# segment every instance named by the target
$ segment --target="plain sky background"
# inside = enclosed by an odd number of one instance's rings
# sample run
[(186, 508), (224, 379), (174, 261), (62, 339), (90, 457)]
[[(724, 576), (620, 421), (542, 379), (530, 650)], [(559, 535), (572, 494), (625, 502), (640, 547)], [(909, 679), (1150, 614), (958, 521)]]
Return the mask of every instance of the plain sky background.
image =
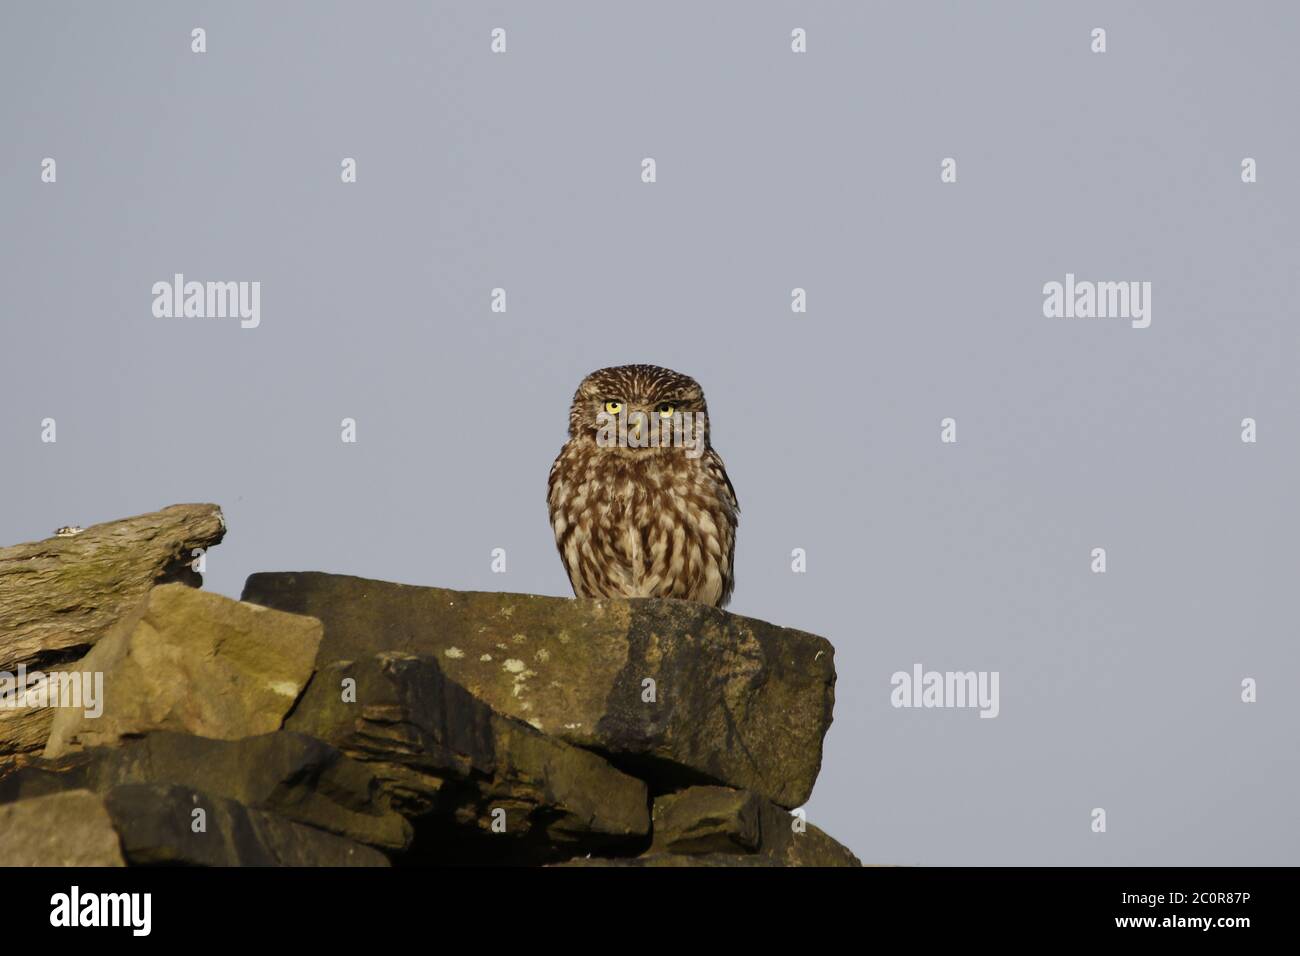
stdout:
[[(732, 611), (823, 634), (837, 647), (837, 707), (809, 817), (869, 862), (913, 864), (1300, 864), (1296, 613), (1300, 412), (1298, 379), (1300, 5), (1293, 3), (592, 3), (5, 3), (0, 14), (0, 543), (15, 543), (188, 500), (222, 504), (229, 536), (208, 558), (207, 588), (236, 597), (251, 571), (316, 569), (464, 589), (570, 594), (546, 518), (545, 485), (576, 383), (595, 367), (634, 362), (667, 365), (697, 377), (708, 394), (714, 436), (742, 503)], [(889, 675), (919, 662), (928, 669), (1000, 671), (1001, 714), (891, 708)], [(1042, 285), (1065, 276), (1153, 283), (1153, 324), (1044, 318)], [(262, 322), (153, 318), (151, 286), (178, 271), (190, 279), (262, 282)], [(1090, 573), (1091, 548), (1108, 549), (1108, 573)], [(958, 183), (940, 184), (939, 162), (957, 158)], [(940, 419), (956, 418), (958, 444), (940, 443)], [(509, 53), (489, 52), (492, 28), (507, 29)], [(342, 158), (357, 158), (359, 182), (340, 183)], [(1243, 417), (1258, 419), (1258, 444), (1239, 440)], [(58, 444), (40, 443), (42, 418), (57, 419)], [(358, 444), (339, 441), (344, 416), (358, 420)], [(1257, 158), (1259, 183), (1240, 182), (1244, 156)], [(808, 30), (808, 53), (790, 53), (792, 28)], [(1258, 703), (1240, 702), (1242, 678), (1258, 679)], [(792, 288), (807, 289), (808, 314), (791, 314)], [(193, 27), (207, 29), (208, 53), (189, 52)], [(508, 574), (490, 573), (495, 547), (508, 549)], [(57, 184), (40, 182), (42, 158), (57, 159)], [(507, 288), (508, 313), (488, 309), (495, 286)], [(1091, 832), (1091, 808), (1106, 808), (1108, 833)], [(658, 161), (658, 183), (640, 182), (644, 156)], [(1108, 53), (1089, 51), (1096, 26), (1108, 30)], [(791, 573), (794, 547), (807, 549), (807, 574)]]

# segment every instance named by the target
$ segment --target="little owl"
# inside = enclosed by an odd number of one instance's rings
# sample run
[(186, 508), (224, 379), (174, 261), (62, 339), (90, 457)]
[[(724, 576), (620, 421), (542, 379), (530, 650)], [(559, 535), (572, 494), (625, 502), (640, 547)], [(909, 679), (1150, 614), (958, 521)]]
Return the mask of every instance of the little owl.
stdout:
[(710, 443), (704, 394), (696, 380), (671, 370), (649, 365), (629, 365), (596, 370), (580, 383), (569, 411), (569, 438), (551, 468), (548, 485), (549, 512), (556, 543), (577, 597), (672, 597), (723, 607), (732, 594), (734, 545), (739, 506), (723, 462)]

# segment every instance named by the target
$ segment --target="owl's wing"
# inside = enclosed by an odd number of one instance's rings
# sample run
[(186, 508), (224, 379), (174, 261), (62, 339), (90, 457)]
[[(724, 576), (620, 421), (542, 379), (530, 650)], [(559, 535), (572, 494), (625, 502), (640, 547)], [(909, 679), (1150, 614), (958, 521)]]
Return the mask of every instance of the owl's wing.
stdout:
[(708, 471), (713, 479), (726, 489), (728, 497), (736, 513), (739, 514), (740, 509), (735, 491), (721, 458), (714, 448), (710, 448), (705, 458)]
[(558, 474), (566, 457), (566, 451), (569, 447), (568, 442), (562, 447), (557, 457), (553, 463), (548, 475), (548, 498), (553, 489)]

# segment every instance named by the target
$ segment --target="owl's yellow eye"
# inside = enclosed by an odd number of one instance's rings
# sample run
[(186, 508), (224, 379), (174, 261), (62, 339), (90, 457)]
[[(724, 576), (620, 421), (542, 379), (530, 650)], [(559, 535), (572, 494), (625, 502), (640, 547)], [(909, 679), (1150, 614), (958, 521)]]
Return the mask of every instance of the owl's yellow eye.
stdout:
[(672, 417), (676, 410), (674, 405), (665, 402), (658, 405), (656, 409), (662, 418), (668, 418)]
[(610, 400), (605, 403), (604, 408), (607, 413), (613, 415), (618, 415), (621, 411), (623, 407), (622, 402), (615, 400)]

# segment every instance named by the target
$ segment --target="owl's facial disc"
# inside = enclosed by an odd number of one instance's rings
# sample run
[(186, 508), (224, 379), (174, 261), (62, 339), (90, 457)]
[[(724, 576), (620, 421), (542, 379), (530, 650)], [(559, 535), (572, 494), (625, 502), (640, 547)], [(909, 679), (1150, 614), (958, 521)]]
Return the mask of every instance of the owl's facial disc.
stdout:
[[(570, 410), (570, 433), (573, 438), (587, 437), (602, 450), (622, 456), (650, 456), (685, 450), (688, 457), (699, 457), (708, 447), (705, 400), (702, 389), (694, 379), (668, 369), (649, 365), (628, 365), (596, 370), (580, 383)], [(611, 440), (611, 423), (617, 438)]]

